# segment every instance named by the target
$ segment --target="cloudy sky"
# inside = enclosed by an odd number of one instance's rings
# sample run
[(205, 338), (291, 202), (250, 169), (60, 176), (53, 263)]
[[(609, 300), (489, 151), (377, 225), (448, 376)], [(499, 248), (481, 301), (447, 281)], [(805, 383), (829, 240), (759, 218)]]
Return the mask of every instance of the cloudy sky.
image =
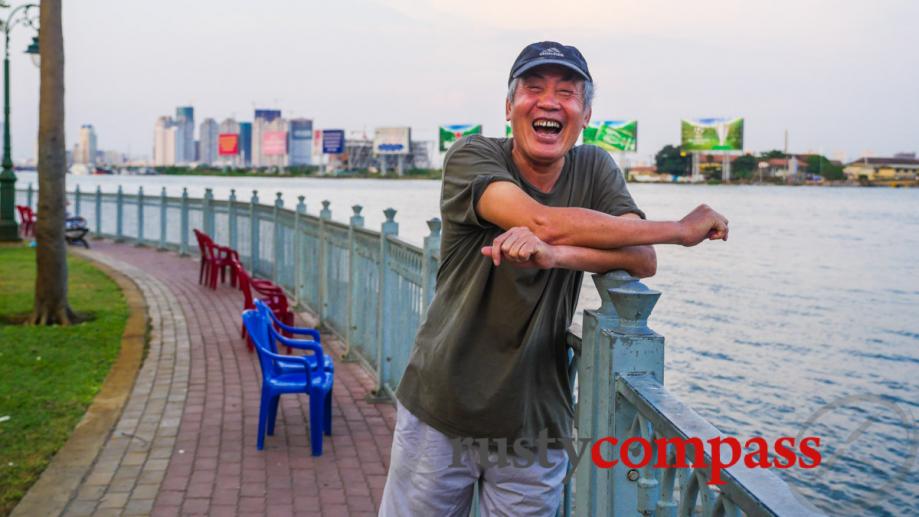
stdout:
[[(666, 143), (678, 143), (681, 117), (745, 116), (747, 149), (781, 148), (787, 128), (792, 151), (812, 150), (854, 158), (868, 150), (878, 155), (919, 149), (919, 3), (914, 0), (773, 0), (767, 1), (549, 0), (337, 0), (333, 1), (233, 0), (83, 0), (64, 2), (68, 147), (73, 146), (80, 124), (91, 123), (97, 128), (100, 149), (114, 149), (145, 157), (151, 154), (154, 121), (158, 115), (173, 114), (177, 105), (193, 104), (197, 123), (205, 117), (251, 120), (253, 107), (281, 108), (286, 116), (312, 117), (318, 127), (371, 131), (378, 125), (411, 125), (414, 139), (435, 139), (438, 124), (483, 123), (485, 134), (502, 135), (504, 126), (503, 102), (509, 66), (523, 46), (532, 41), (550, 39), (581, 48), (597, 84), (594, 119), (639, 119), (639, 159), (645, 159)], [(38, 72), (21, 52), (28, 43), (28, 31), (20, 26), (13, 35), (11, 53), (14, 158), (32, 158), (37, 127)]]

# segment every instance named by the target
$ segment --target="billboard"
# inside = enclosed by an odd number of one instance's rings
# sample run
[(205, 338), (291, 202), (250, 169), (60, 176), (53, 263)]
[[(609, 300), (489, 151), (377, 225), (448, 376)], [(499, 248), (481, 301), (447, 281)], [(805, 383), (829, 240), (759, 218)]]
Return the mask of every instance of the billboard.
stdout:
[(322, 130), (321, 140), (322, 146), (322, 152), (325, 154), (340, 154), (344, 152), (345, 140), (344, 130), (337, 129), (331, 130)]
[(443, 152), (447, 151), (454, 142), (464, 136), (476, 134), (482, 134), (482, 125), (464, 124), (459, 124), (455, 125), (447, 125), (439, 127), (439, 150)]
[(240, 142), (239, 134), (233, 133), (224, 133), (218, 135), (218, 156), (234, 156), (239, 154), (239, 140)]
[(681, 144), (684, 150), (689, 151), (743, 151), (743, 144), (744, 122), (743, 118), (726, 119), (720, 118), (706, 118), (708, 119), (681, 120)]
[(285, 155), (287, 152), (287, 135), (286, 131), (267, 131), (263, 134), (262, 143), (262, 154), (266, 156), (272, 156)]
[(621, 121), (613, 120), (592, 122), (583, 131), (583, 143), (598, 146), (608, 151), (617, 152), (637, 152), (637, 120), (627, 120)]
[(373, 153), (378, 155), (381, 154), (408, 154), (410, 151), (410, 127), (391, 127), (389, 128), (376, 128), (373, 143)]

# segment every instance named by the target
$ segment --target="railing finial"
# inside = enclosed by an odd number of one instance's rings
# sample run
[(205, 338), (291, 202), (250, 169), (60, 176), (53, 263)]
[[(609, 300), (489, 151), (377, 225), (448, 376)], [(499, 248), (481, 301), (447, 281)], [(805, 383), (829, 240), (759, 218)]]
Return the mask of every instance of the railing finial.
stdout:
[(384, 215), (386, 218), (386, 222), (394, 222), (394, 219), (397, 212), (398, 211), (391, 207), (389, 208), (388, 208), (383, 211)]
[(441, 232), (442, 224), (441, 220), (436, 217), (426, 221), (426, 222), (429, 229), (431, 233), (430, 236), (433, 237), (439, 237)]
[(662, 292), (649, 288), (639, 281), (635, 280), (619, 287), (607, 290), (619, 319), (618, 331), (626, 334), (639, 335), (645, 335), (654, 333), (647, 325), (647, 321)]
[(321, 203), (323, 207), (320, 213), (320, 219), (327, 220), (331, 220), (332, 216), (330, 208), (329, 209), (330, 204), (330, 200), (322, 200)]
[(601, 274), (596, 274), (592, 275), (592, 279), (597, 289), (601, 299), (601, 306), (598, 310), (601, 314), (615, 316), (615, 309), (610, 298), (609, 290), (637, 280), (637, 279), (624, 270), (616, 270)]
[(280, 208), (284, 207), (283, 206), (282, 192), (278, 191), (276, 194), (275, 205), (275, 207)]

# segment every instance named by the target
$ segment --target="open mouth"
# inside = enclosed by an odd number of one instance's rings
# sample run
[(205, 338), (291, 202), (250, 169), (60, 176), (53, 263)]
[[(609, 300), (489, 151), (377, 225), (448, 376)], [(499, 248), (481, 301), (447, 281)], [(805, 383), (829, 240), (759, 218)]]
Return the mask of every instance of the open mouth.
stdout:
[(560, 133), (563, 126), (561, 122), (554, 120), (541, 118), (533, 121), (532, 126), (535, 131), (540, 134), (550, 134), (554, 135)]

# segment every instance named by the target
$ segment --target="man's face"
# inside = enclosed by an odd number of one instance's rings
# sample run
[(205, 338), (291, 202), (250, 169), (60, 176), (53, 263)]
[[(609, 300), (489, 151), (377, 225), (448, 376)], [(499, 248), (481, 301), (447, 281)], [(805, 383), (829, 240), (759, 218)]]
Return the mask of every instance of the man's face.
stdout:
[(520, 78), (513, 100), (506, 103), (506, 118), (512, 124), (515, 149), (526, 159), (534, 164), (547, 165), (561, 159), (575, 144), (579, 135), (590, 119), (591, 112), (589, 108), (585, 109), (583, 95), (583, 80), (566, 68), (551, 65), (537, 68)]

